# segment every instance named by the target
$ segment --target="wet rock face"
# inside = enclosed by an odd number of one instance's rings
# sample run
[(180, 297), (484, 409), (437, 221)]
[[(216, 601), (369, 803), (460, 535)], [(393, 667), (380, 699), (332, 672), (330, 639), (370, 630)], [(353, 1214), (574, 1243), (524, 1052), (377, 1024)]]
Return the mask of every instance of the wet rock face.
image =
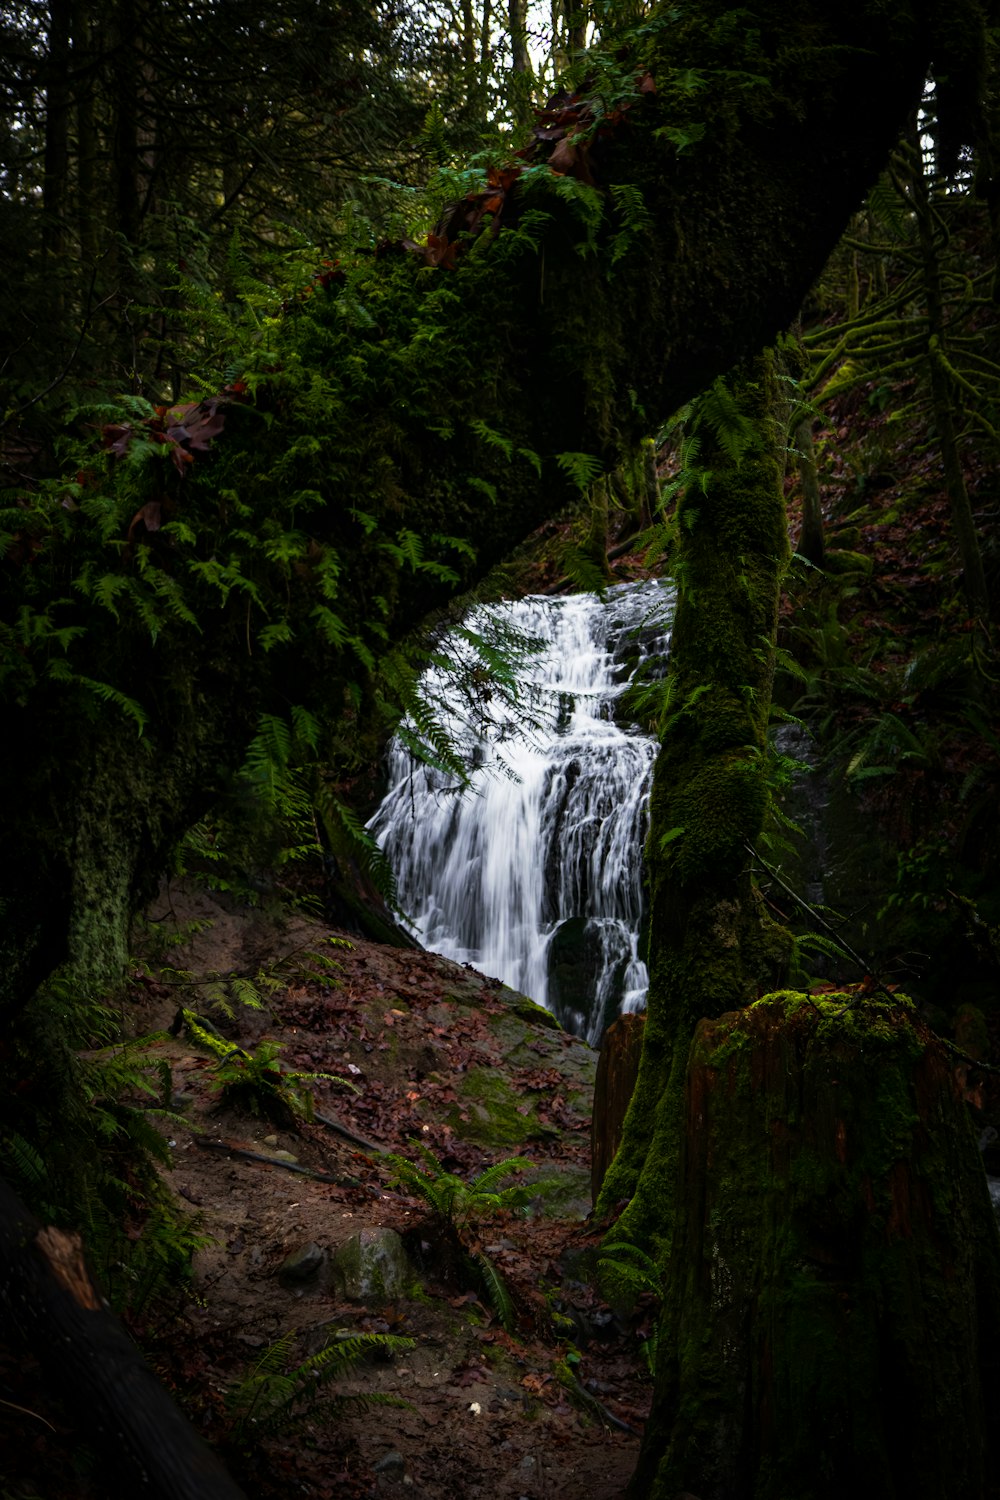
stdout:
[(553, 1013), (567, 1030), (578, 1030), (581, 1017), (587, 1017), (593, 1007), (594, 997), (604, 977), (603, 1013), (600, 1017), (600, 1032), (618, 1014), (624, 993), (628, 958), (624, 949), (618, 962), (609, 965), (605, 936), (598, 924), (580, 916), (563, 922), (555, 931), (548, 948), (548, 1003)]
[(376, 1304), (388, 1301), (401, 1295), (412, 1278), (412, 1271), (401, 1239), (397, 1231), (387, 1228), (369, 1228), (352, 1237), (336, 1250), (331, 1259), (331, 1278), (338, 1292), (348, 1300)]

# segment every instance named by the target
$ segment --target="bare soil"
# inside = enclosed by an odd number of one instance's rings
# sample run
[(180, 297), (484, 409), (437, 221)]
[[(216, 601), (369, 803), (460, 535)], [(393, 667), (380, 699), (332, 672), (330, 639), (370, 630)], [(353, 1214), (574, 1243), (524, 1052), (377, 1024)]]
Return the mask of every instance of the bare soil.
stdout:
[[(252, 1497), (421, 1495), (459, 1500), (609, 1500), (622, 1495), (635, 1464), (651, 1388), (639, 1351), (650, 1309), (612, 1313), (588, 1279), (600, 1234), (589, 1219), (590, 1102), (596, 1055), (532, 1004), (489, 978), (430, 954), (372, 944), (298, 917), (274, 919), (183, 888), (163, 895), (150, 931), (190, 934), (168, 954), (170, 965), (196, 975), (265, 976), (274, 986), (261, 1011), (238, 1006), (231, 1021), (209, 1004), (215, 991), (161, 971), (137, 983), (129, 1023), (138, 1035), (169, 1028), (182, 1005), (210, 1019), (237, 1044), (251, 1051), (266, 1036), (281, 1044), (283, 1069), (338, 1074), (359, 1090), (322, 1082), (311, 1086), (319, 1119), (274, 1121), (219, 1106), (216, 1059), (183, 1029), (154, 1045), (171, 1066), (177, 1122), (167, 1126), (173, 1163), (165, 1176), (209, 1243), (196, 1255), (191, 1293), (170, 1307), (144, 1310), (133, 1328), (161, 1376)], [(511, 1214), (482, 1223), (480, 1241), (511, 1290), (517, 1316), (506, 1332), (485, 1295), (446, 1254), (422, 1203), (394, 1185), (386, 1151), (418, 1158), (417, 1141), (466, 1181), (495, 1161), (525, 1155), (557, 1186), (528, 1218)], [(258, 1441), (251, 1422), (236, 1430), (225, 1400), (275, 1343), (294, 1331), (287, 1368), (348, 1333), (392, 1333), (415, 1341), (411, 1351), (359, 1363), (331, 1389), (337, 1396), (389, 1395), (408, 1405), (349, 1404), (333, 1413), (319, 1398), (300, 1423)], [(0, 1405), (0, 1493), (6, 1498), (102, 1496), (100, 1471), (53, 1474), (74, 1442), (65, 1418), (47, 1409), (29, 1370), (14, 1372), (0, 1354), (0, 1394), (53, 1420), (56, 1436)], [(408, 1285), (391, 1300), (350, 1301), (332, 1267), (336, 1250), (360, 1231), (397, 1230), (408, 1252)], [(289, 1255), (307, 1245), (318, 1267), (304, 1281), (280, 1270)]]

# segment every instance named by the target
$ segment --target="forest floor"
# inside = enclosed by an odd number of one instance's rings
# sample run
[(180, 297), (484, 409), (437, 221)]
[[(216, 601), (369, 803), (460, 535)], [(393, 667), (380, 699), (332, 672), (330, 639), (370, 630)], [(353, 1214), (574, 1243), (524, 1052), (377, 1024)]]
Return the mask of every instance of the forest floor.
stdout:
[[(237, 1007), (235, 1022), (221, 1021), (205, 1004), (211, 991), (183, 985), (162, 970), (135, 985), (129, 1024), (134, 1033), (167, 1032), (181, 1004), (209, 1017), (249, 1051), (267, 1037), (280, 1044), (283, 1068), (339, 1074), (358, 1088), (313, 1084), (316, 1111), (371, 1144), (368, 1150), (316, 1119), (281, 1124), (219, 1105), (216, 1058), (182, 1029), (154, 1043), (154, 1056), (170, 1064), (176, 1121), (166, 1123), (173, 1164), (164, 1174), (205, 1239), (187, 1295), (141, 1309), (130, 1324), (155, 1369), (254, 1500), (276, 1496), (347, 1497), (415, 1494), (452, 1500), (609, 1500), (622, 1494), (635, 1463), (651, 1387), (639, 1349), (650, 1309), (616, 1315), (593, 1290), (591, 1270), (599, 1237), (590, 1212), (590, 1103), (597, 1054), (499, 982), (425, 952), (391, 948), (338, 934), (301, 916), (270, 919), (184, 888), (165, 894), (156, 913), (166, 930), (192, 935), (169, 954), (169, 965), (196, 974), (267, 976), (275, 985), (262, 1011)], [(421, 1159), (417, 1141), (466, 1182), (498, 1159), (526, 1155), (555, 1186), (540, 1195), (531, 1218), (508, 1213), (482, 1221), (479, 1241), (509, 1287), (516, 1311), (508, 1333), (485, 1296), (444, 1252), (423, 1203), (395, 1184), (384, 1151)], [(63, 1417), (49, 1408), (34, 1375), (0, 1354), (0, 1394), (37, 1417), (0, 1405), (0, 1491), (11, 1500), (97, 1500), (114, 1493)], [(240, 1426), (226, 1400), (264, 1359), (286, 1372), (333, 1340), (359, 1333), (392, 1334), (414, 1341), (410, 1350), (363, 1360), (306, 1403), (298, 1421), (261, 1438), (255, 1430), (268, 1394)], [(396, 1230), (407, 1251), (400, 1282), (360, 1297), (337, 1275), (338, 1251), (355, 1236), (379, 1237)], [(334, 1413), (324, 1402), (328, 1396), (390, 1396), (406, 1405), (348, 1403)], [(305, 1275), (295, 1280), (285, 1262), (305, 1249)]]

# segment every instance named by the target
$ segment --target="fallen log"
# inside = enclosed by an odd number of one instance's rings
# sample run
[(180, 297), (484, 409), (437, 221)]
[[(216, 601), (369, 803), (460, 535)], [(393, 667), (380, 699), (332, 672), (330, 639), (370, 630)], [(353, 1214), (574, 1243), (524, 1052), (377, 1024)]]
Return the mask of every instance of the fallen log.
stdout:
[(77, 1427), (83, 1440), (103, 1453), (114, 1473), (118, 1492), (148, 1500), (246, 1500), (246, 1496), (179, 1410), (99, 1291), (86, 1267), (80, 1235), (51, 1226), (42, 1226), (4, 1182), (0, 1181), (0, 1301), (7, 1323), (40, 1362), (51, 1390), (62, 1400), (67, 1418)]

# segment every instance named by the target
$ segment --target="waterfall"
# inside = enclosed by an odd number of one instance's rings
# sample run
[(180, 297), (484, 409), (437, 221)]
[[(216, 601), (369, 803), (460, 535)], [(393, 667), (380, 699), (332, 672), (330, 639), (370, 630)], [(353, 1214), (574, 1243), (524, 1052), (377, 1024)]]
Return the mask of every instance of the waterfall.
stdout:
[[(667, 650), (670, 594), (658, 581), (609, 589), (604, 596), (535, 597), (476, 609), (468, 624), (481, 629), (490, 614), (545, 644), (526, 664), (534, 724), (521, 734), (509, 715), (485, 735), (469, 728), (458, 708), (445, 727), (474, 769), (471, 788), (462, 794), (447, 775), (415, 760), (398, 737), (390, 747), (389, 790), (370, 826), (396, 874), (399, 901), (425, 947), (497, 977), (554, 1012), (565, 1026), (594, 1043), (619, 1010), (643, 1008), (648, 976), (638, 948), (642, 915), (641, 855), (656, 741), (617, 716), (618, 703), (641, 665), (654, 672)], [(437, 697), (447, 696), (447, 682), (438, 680)], [(448, 656), (447, 639), (438, 655)]]

